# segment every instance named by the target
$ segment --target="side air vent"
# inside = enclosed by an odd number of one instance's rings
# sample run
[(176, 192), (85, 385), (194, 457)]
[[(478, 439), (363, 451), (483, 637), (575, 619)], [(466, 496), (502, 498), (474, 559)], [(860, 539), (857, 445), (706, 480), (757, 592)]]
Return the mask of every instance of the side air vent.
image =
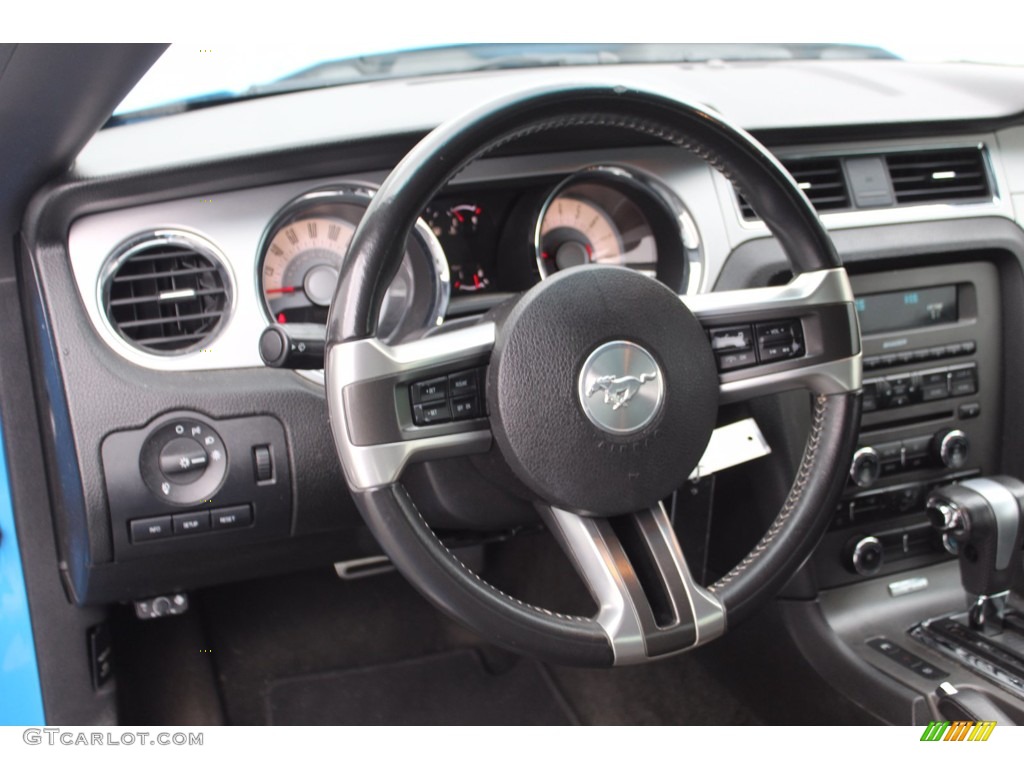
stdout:
[[(825, 157), (823, 158), (797, 158), (783, 159), (782, 162), (815, 208), (819, 211), (851, 208), (850, 196), (840, 162), (839, 157)], [(739, 199), (743, 219), (752, 220), (759, 218), (741, 194)]]
[(181, 354), (203, 347), (218, 332), (231, 304), (231, 284), (221, 257), (212, 245), (191, 233), (162, 231), (135, 238), (116, 251), (105, 271), (101, 289), (103, 307), (112, 328), (130, 344), (150, 354), (163, 355)]
[(991, 191), (982, 150), (976, 147), (886, 154), (885, 158), (897, 204), (915, 204), (991, 198)]

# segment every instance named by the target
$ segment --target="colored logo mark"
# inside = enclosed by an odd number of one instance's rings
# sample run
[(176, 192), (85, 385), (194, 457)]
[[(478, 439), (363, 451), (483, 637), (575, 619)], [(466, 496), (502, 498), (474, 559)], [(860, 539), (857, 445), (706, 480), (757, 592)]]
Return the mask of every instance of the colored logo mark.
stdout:
[(958, 721), (948, 722), (931, 721), (921, 736), (921, 741), (987, 741), (997, 724), (995, 721)]

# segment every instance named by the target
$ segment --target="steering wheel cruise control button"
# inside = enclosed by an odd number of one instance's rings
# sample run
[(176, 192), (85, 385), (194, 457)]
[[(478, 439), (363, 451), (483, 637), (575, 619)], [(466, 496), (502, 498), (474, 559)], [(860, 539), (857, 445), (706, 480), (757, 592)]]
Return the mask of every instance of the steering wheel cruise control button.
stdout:
[(443, 401), (438, 403), (414, 406), (414, 422), (418, 425), (424, 426), (441, 423), (449, 422), (452, 418), (452, 411), (447, 401)]
[(477, 387), (477, 375), (476, 370), (469, 370), (448, 376), (449, 386), (449, 390), (452, 397), (476, 391)]
[(477, 398), (473, 395), (464, 397), (453, 398), (451, 402), (452, 417), (456, 420), (472, 418), (481, 415)]
[(412, 386), (412, 403), (417, 404), (444, 401), (448, 395), (448, 379), (444, 377), (416, 383)]

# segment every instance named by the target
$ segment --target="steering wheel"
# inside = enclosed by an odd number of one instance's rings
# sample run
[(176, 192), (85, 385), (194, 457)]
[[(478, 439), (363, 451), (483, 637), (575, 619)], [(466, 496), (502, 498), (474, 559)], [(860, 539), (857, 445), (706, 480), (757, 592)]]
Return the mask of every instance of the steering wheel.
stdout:
[[(354, 235), (330, 310), (327, 333), (326, 384), (331, 427), (348, 485), (367, 525), (396, 567), (424, 596), (449, 615), (496, 644), (555, 663), (598, 667), (651, 661), (709, 641), (778, 590), (807, 558), (825, 530), (852, 454), (860, 411), (861, 355), (859, 329), (848, 277), (814, 210), (781, 165), (749, 135), (700, 107), (623, 86), (550, 87), (502, 99), (436, 128), (405, 157), (379, 189)], [(623, 127), (694, 152), (728, 177), (765, 221), (786, 252), (795, 276), (788, 285), (680, 297), (659, 282), (624, 268), (587, 266), (562, 271), (523, 294), (508, 311), (421, 339), (389, 346), (376, 337), (376, 320), (386, 290), (401, 263), (407, 237), (418, 215), (442, 186), (472, 160), (517, 138), (558, 128)], [(812, 393), (811, 427), (801, 463), (784, 505), (759, 543), (732, 571), (706, 589), (694, 583), (661, 500), (683, 484), (701, 457), (714, 427), (718, 404), (796, 388)], [(455, 557), (429, 527), (399, 479), (408, 463), (489, 451), (493, 442), (517, 478), (534, 494), (541, 518), (559, 541), (599, 607), (595, 616), (561, 615), (517, 600), (484, 581)], [(488, 414), (439, 424), (416, 425), (416, 385), (455, 374), (477, 376), (478, 405)], [(802, 340), (782, 360), (751, 352), (750, 366), (719, 372), (707, 329), (787, 329)]]

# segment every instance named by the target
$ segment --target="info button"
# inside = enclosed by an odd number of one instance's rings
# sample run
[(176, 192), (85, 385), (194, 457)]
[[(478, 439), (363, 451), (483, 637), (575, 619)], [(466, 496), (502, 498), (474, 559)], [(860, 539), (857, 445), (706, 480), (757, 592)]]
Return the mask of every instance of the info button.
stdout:
[(210, 511), (213, 530), (221, 530), (238, 528), (248, 526), (252, 524), (252, 514), (251, 507), (247, 505), (239, 505), (241, 506), (228, 507)]

